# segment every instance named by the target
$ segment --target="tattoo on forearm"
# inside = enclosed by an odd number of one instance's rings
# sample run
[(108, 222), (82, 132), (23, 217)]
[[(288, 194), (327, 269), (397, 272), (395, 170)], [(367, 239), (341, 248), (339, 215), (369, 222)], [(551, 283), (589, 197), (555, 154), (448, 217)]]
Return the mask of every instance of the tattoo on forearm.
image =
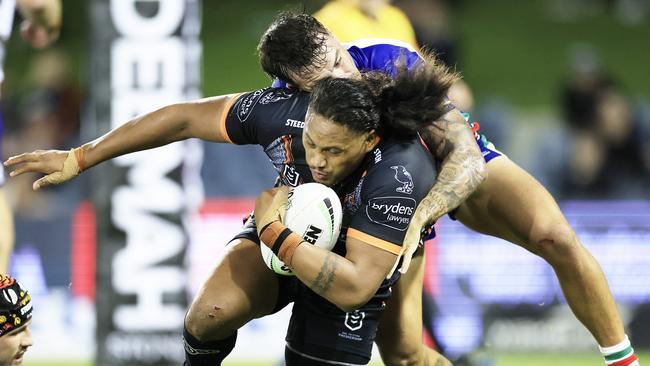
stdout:
[(485, 162), (468, 125), (465, 121), (443, 119), (437, 121), (421, 132), (422, 137), (429, 147), (436, 159), (439, 171), (436, 182), (428, 194), (416, 210), (416, 214), (426, 222), (433, 222), (443, 215), (459, 206), (478, 186), (484, 178), (486, 173)]
[(332, 253), (327, 253), (320, 270), (317, 276), (312, 283), (310, 287), (313, 291), (322, 296), (324, 296), (331, 287), (334, 280), (337, 266), (336, 255)]

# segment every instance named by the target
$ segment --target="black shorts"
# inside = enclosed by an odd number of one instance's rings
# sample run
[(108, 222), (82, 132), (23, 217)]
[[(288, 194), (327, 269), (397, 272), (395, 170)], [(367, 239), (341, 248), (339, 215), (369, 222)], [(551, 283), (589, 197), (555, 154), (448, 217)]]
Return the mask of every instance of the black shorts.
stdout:
[[(346, 364), (363, 365), (369, 363), (373, 343), (376, 336), (379, 319), (385, 307), (385, 302), (391, 290), (379, 288), (382, 295), (377, 295), (366, 304), (354, 312), (346, 313), (319, 295), (315, 293), (295, 277), (278, 275), (279, 285), (278, 301), (274, 312), (280, 310), (290, 303), (294, 303), (292, 314), (286, 337), (287, 345), (287, 366), (319, 364)], [(254, 218), (250, 216), (246, 222), (242, 231), (236, 235), (234, 239), (247, 239), (259, 244)]]

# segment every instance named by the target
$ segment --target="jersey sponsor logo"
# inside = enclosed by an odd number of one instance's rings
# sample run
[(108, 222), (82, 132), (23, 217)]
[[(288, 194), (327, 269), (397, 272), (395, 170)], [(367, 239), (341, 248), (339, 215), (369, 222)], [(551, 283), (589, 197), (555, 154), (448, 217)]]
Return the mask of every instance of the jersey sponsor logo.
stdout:
[(266, 89), (261, 89), (247, 95), (238, 103), (236, 113), (237, 111), (237, 116), (240, 122), (245, 122), (251, 114), (254, 108), (264, 93), (269, 88), (264, 88)]
[(372, 222), (398, 230), (403, 232), (407, 228), (416, 206), (416, 202), (413, 198), (405, 197), (387, 196), (389, 197), (377, 197), (370, 200), (366, 207), (367, 218)]
[(303, 129), (305, 124), (305, 123), (306, 122), (297, 120), (291, 119), (287, 119), (285, 126), (286, 126)]
[(282, 174), (282, 179), (285, 184), (293, 187), (298, 186), (298, 185), (300, 181), (300, 175), (296, 170), (294, 166), (290, 165), (285, 165)]
[(349, 330), (354, 331), (361, 329), (363, 325), (363, 320), (365, 317), (365, 312), (357, 310), (346, 313), (345, 320), (344, 324)]
[(268, 93), (263, 96), (260, 100), (259, 103), (264, 105), (277, 102), (282, 100), (286, 100), (291, 98), (293, 95), (293, 93), (289, 93), (285, 90), (279, 89), (281, 90), (273, 89)]
[(405, 167), (401, 165), (391, 166), (391, 169), (395, 170), (395, 180), (396, 180), (403, 185), (399, 187), (395, 190), (400, 193), (412, 194), (414, 186), (413, 180), (411, 174), (407, 171)]

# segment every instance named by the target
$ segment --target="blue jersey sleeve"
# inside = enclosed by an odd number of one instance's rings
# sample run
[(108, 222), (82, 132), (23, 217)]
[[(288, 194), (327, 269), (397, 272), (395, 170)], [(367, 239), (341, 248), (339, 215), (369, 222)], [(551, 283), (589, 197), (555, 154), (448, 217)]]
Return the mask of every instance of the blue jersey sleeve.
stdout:
[(287, 82), (284, 81), (279, 79), (275, 79), (272, 84), (272, 87), (275, 88), (288, 88), (288, 86)]
[[(386, 73), (391, 76), (395, 75), (397, 70), (396, 65), (398, 61), (403, 59), (408, 69), (423, 61), (418, 51), (408, 44), (402, 41), (387, 39), (361, 39), (348, 43), (344, 44), (351, 56), (357, 68), (361, 71), (377, 71)], [(272, 87), (277, 88), (288, 88), (287, 82), (276, 78), (273, 82)]]
[(345, 44), (358, 69), (362, 71), (377, 71), (384, 72), (392, 76), (395, 76), (397, 70), (396, 65), (399, 60), (403, 60), (409, 70), (415, 65), (423, 61), (418, 51), (406, 43), (394, 40), (380, 39), (364, 39)]

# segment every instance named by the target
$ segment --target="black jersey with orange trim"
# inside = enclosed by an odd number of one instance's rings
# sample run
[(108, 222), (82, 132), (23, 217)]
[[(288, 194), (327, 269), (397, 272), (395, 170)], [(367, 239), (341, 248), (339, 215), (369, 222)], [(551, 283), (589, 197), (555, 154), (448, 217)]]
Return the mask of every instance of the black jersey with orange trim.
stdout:
[[(398, 255), (408, 225), (418, 203), (427, 193), (435, 181), (435, 169), (431, 156), (418, 138), (398, 142), (389, 137), (383, 139), (353, 174), (334, 187), (342, 201), (344, 214), (340, 240), (332, 251), (345, 256), (345, 234)], [(305, 152), (301, 137), (310, 94), (294, 90), (266, 88), (238, 96), (225, 117), (225, 130), (230, 141), (236, 144), (258, 144), (264, 149), (285, 185), (293, 186), (314, 181), (305, 159)]]
[[(374, 150), (368, 154), (357, 169), (334, 188), (342, 202), (343, 216), (341, 235), (332, 251), (345, 257), (347, 235), (395, 254), (399, 252), (408, 225), (417, 205), (433, 185), (436, 173), (431, 156), (419, 138), (399, 142), (385, 136)], [(278, 309), (291, 301), (294, 305), (286, 339), (289, 349), (312, 360), (323, 360), (335, 364), (365, 364), (369, 361), (379, 319), (385, 307), (385, 300), (390, 297), (390, 288), (400, 276), (397, 270), (390, 279), (384, 280), (372, 298), (357, 310), (346, 313), (313, 291), (295, 277), (281, 277), (278, 301)], [(284, 89), (263, 89), (239, 95), (221, 122), (230, 141), (237, 144), (256, 144), (261, 146), (269, 157), (284, 184), (291, 186), (313, 181), (310, 171), (306, 163), (302, 135), (309, 98), (307, 93)], [(259, 242), (256, 231), (249, 228), (241, 236)]]

